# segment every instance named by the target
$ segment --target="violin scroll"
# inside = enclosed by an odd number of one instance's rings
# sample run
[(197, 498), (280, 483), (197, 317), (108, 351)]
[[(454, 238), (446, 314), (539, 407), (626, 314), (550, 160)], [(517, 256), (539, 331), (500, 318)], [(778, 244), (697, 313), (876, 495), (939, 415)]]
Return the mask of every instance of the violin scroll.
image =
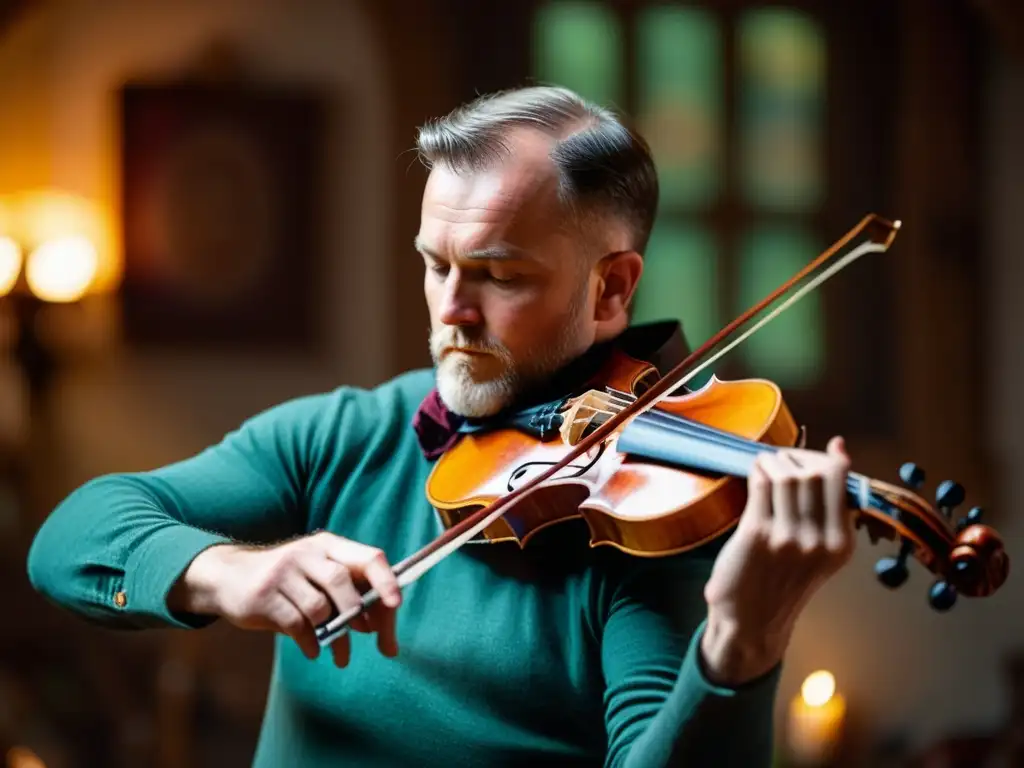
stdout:
[(1009, 563), (1000, 535), (989, 526), (978, 523), (967, 526), (957, 535), (956, 544), (950, 556), (954, 585), (960, 593), (973, 597), (985, 597), (995, 592), (1008, 579)]
[(929, 591), (929, 603), (936, 611), (948, 611), (956, 602), (957, 596), (982, 597), (994, 594), (1008, 578), (1009, 562), (1001, 537), (995, 529), (982, 523), (983, 509), (974, 506), (966, 516), (953, 523), (954, 510), (965, 498), (964, 487), (953, 481), (943, 481), (937, 488), (935, 506), (930, 505), (915, 492), (924, 484), (924, 472), (914, 464), (906, 463), (900, 469), (900, 477), (912, 491), (871, 479), (869, 498), (861, 506), (868, 515), (865, 522), (873, 541), (879, 539), (879, 529), (887, 529), (890, 538), (900, 538), (900, 548), (897, 555), (878, 559), (874, 571), (882, 584), (893, 589), (900, 587), (909, 577), (906, 561), (912, 555), (938, 577)]

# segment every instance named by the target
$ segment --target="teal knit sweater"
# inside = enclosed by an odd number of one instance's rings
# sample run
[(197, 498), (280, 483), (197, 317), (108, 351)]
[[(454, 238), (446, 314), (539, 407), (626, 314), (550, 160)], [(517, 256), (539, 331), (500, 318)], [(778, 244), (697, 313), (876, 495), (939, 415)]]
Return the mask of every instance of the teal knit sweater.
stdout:
[[(702, 592), (717, 546), (666, 559), (636, 559), (608, 547), (588, 548), (585, 524), (573, 520), (548, 529), (523, 549), (514, 544), (469, 543), (406, 589), (397, 620), (398, 658), (382, 657), (372, 636), (352, 632), (352, 662), (345, 670), (334, 667), (329, 652), (309, 661), (289, 637), (277, 635), (271, 686), (254, 764), (260, 768), (359, 766), (415, 768), (501, 766), (737, 766), (757, 768), (771, 763), (773, 706), (780, 669), (737, 690), (710, 685), (700, 666), (699, 643), (706, 613)], [(434, 383), (431, 370), (411, 372), (372, 390), (349, 388), (293, 400), (255, 416), (222, 440), (194, 457), (150, 472), (100, 476), (68, 495), (39, 530), (28, 557), (29, 578), (40, 593), (83, 618), (114, 628), (204, 628), (210, 618), (170, 613), (164, 600), (175, 581), (200, 550), (222, 541), (273, 542), (321, 529), (382, 549), (393, 564), (429, 543), (442, 532), (438, 516), (423, 497), (429, 468), (410, 425), (415, 409)]]

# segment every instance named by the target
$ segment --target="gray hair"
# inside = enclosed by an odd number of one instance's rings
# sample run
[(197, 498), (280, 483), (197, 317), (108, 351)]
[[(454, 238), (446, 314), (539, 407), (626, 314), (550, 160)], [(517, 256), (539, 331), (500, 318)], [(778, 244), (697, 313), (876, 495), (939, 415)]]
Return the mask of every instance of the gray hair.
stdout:
[(559, 173), (559, 199), (567, 207), (576, 224), (589, 227), (596, 217), (611, 216), (626, 223), (631, 234), (630, 247), (642, 254), (646, 248), (658, 206), (659, 187), (655, 166), (647, 143), (610, 110), (590, 102), (565, 87), (535, 86), (488, 93), (440, 118), (429, 121), (418, 130), (417, 151), (427, 169), (441, 162), (454, 170), (477, 170), (511, 154), (504, 139), (509, 130), (520, 126), (538, 130), (555, 138), (550, 156)]

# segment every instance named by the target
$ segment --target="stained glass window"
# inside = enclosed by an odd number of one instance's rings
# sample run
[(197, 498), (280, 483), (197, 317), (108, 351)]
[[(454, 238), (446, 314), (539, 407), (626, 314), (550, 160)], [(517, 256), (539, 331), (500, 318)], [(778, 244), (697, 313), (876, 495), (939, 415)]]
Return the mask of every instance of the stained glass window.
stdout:
[(806, 14), (786, 9), (759, 9), (746, 12), (741, 16), (738, 32), (739, 52), (739, 100), (741, 175), (743, 192), (748, 202), (760, 208), (783, 210), (808, 210), (819, 204), (822, 193), (822, 120), (825, 61), (824, 41), (821, 31)]
[[(611, 104), (637, 116), (639, 126), (652, 147), (661, 183), (661, 204), (645, 260), (645, 271), (634, 302), (633, 323), (672, 318), (680, 320), (692, 347), (705, 340), (730, 319), (767, 294), (819, 253), (819, 244), (809, 221), (824, 200), (825, 178), (823, 160), (825, 62), (826, 46), (823, 32), (811, 15), (784, 8), (750, 8), (728, 22), (711, 8), (639, 2), (626, 10), (578, 0), (554, 0), (542, 4), (534, 20), (534, 74), (542, 80), (563, 84), (603, 104)], [(814, 291), (743, 343), (735, 354), (743, 364), (742, 374), (772, 378), (785, 388), (811, 388), (820, 381), (824, 368), (825, 331), (821, 299)], [(635, 60), (624, 60), (628, 49)]]
[(580, 0), (562, 0), (542, 5), (534, 19), (533, 65), (534, 75), (543, 82), (561, 85), (572, 89), (586, 98), (606, 106), (620, 106), (622, 101), (624, 60), (620, 23), (614, 12), (603, 3)]
[[(746, 340), (740, 348), (754, 374), (771, 379), (787, 387), (804, 387), (813, 385), (822, 372), (824, 361), (824, 338), (819, 291), (811, 291)], [(755, 304), (769, 294), (817, 256), (821, 248), (802, 227), (788, 225), (773, 225), (752, 229), (741, 244), (740, 254), (738, 304), (737, 313)]]
[(704, 205), (714, 198), (722, 186), (722, 44), (719, 26), (713, 16), (704, 10), (674, 6), (657, 6), (643, 9), (637, 19), (637, 110), (640, 129), (649, 143), (659, 170), (662, 204), (667, 211)]
[(644, 273), (637, 290), (633, 322), (639, 323), (668, 319), (678, 319), (687, 331), (687, 338), (693, 346), (700, 343), (717, 331), (722, 321), (717, 300), (717, 253), (713, 236), (706, 228), (668, 222), (661, 223), (653, 232), (645, 257)]

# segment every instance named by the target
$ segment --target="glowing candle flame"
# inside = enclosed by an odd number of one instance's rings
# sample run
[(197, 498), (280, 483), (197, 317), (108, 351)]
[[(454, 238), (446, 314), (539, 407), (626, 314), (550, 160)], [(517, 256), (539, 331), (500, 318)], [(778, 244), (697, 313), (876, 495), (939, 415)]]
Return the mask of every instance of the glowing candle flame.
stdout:
[(829, 672), (822, 669), (809, 675), (802, 684), (801, 691), (802, 698), (809, 706), (818, 707), (825, 705), (834, 695), (836, 687), (835, 677)]

